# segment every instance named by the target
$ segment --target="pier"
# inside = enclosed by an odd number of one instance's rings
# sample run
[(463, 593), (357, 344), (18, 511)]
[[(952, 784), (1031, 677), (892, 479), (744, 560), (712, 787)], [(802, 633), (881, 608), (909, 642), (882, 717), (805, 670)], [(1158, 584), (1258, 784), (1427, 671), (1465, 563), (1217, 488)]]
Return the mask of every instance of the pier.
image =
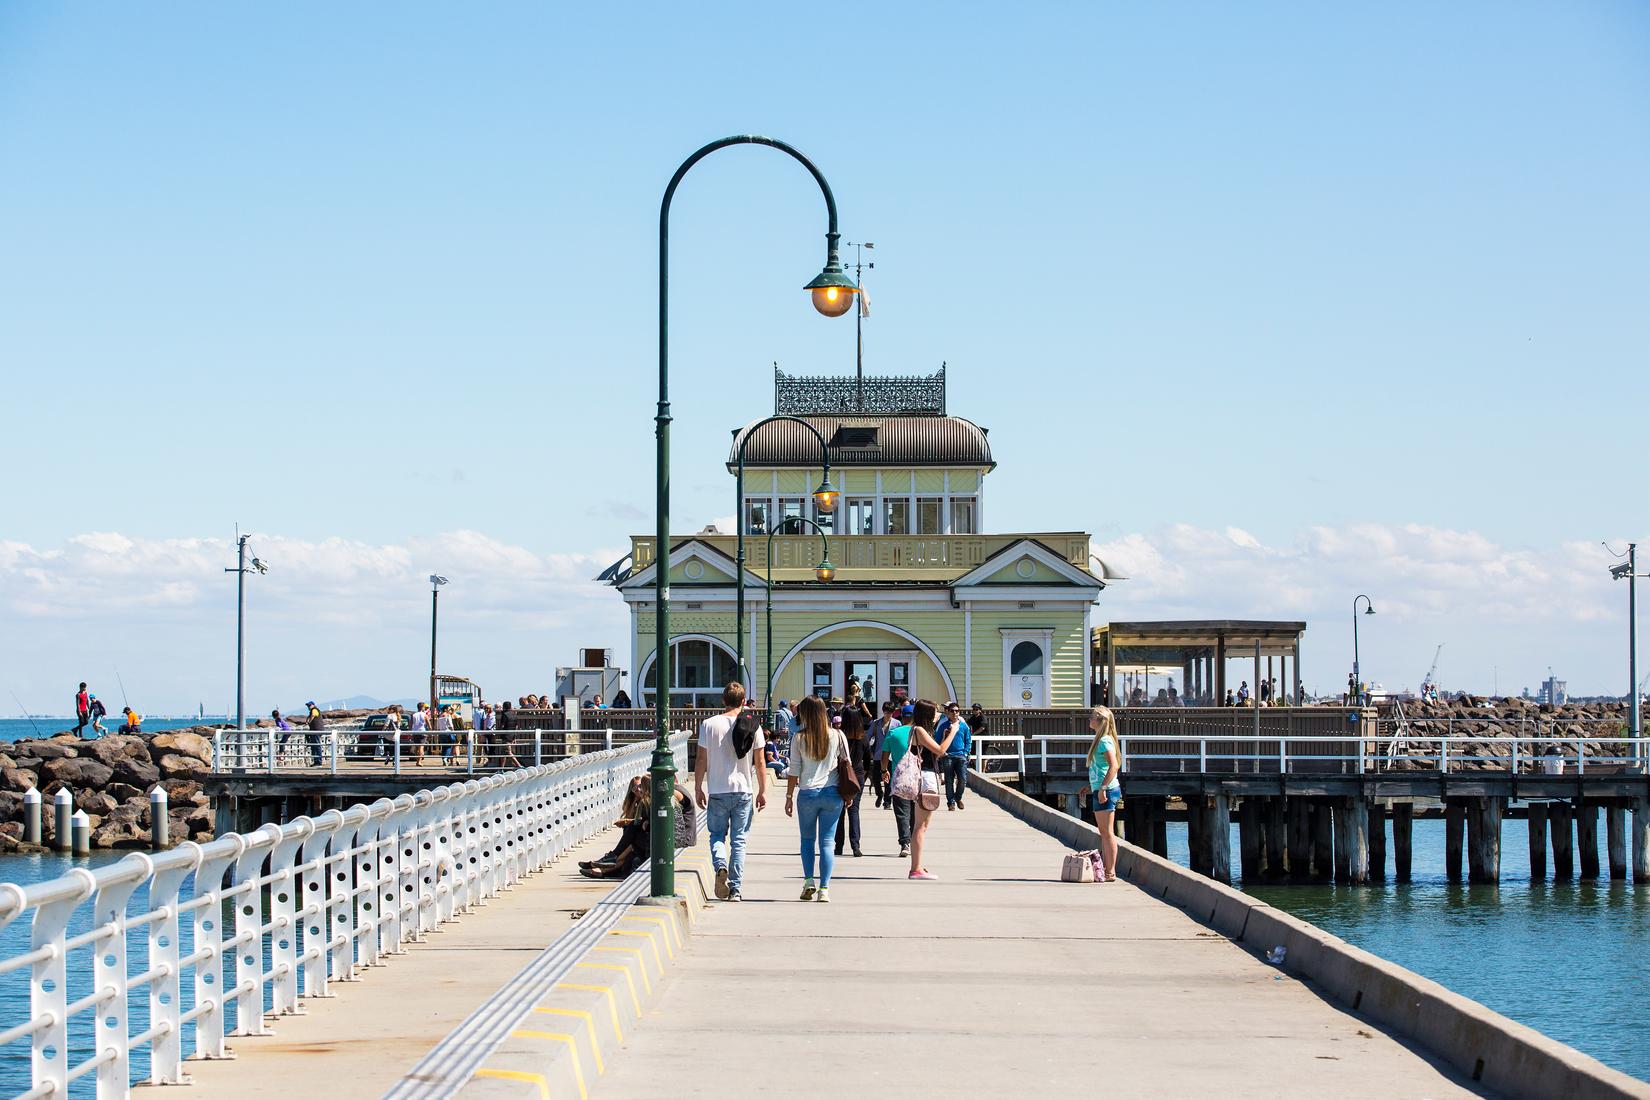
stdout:
[[(907, 881), (887, 811), (865, 810), (866, 858), (839, 857), (831, 906), (797, 903), (796, 824), (771, 804), (752, 833), (743, 906), (711, 904), (704, 841), (679, 853), (678, 901), (645, 906), (646, 870), (618, 884), (577, 880), (572, 861), (605, 845), (620, 792), (644, 768), (652, 746), (641, 742), (348, 807), (0, 892), (0, 926), (28, 920), (33, 948), (0, 960), (0, 974), (26, 973), (28, 993), (0, 1006), (0, 1042), (29, 1044), (36, 1097), (62, 1096), (71, 1080), (95, 1074), (99, 1100), (126, 1096), (134, 1079), (199, 1086), (200, 1094), (437, 1097), (650, 1096), (664, 1073), (684, 1096), (764, 1094), (834, 1073), (833, 1052), (886, 1042), (894, 1020), (924, 1054), (912, 1073), (888, 1050), (850, 1065), (914, 1095), (954, 1095), (960, 1086), (1069, 1092), (1093, 1083), (1093, 1059), (1027, 1053), (1104, 1049), (1108, 1081), (1138, 1091), (1172, 1065), (1182, 1086), (1237, 1092), (1358, 1095), (1647, 1096), (1650, 1087), (1214, 881), (1123, 841), (1116, 884), (1059, 883), (1062, 854), (1098, 841), (1093, 828), (976, 769), (966, 811), (938, 814), (929, 837), (937, 882)], [(1310, 813), (1304, 830), (1255, 832), (1261, 854), (1341, 828), (1348, 806), (1339, 816)], [(730, 1005), (750, 1032), (743, 1044), (726, 1043)], [(1239, 820), (1272, 821), (1277, 805), (1242, 812)], [(675, 737), (680, 767), (690, 739)]]

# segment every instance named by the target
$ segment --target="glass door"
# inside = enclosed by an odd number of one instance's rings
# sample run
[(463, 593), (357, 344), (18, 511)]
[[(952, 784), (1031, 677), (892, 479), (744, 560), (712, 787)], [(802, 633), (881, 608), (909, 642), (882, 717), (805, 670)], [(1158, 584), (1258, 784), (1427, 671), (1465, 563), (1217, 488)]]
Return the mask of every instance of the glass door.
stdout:
[(857, 682), (862, 697), (875, 708), (878, 701), (878, 661), (874, 660), (849, 660), (846, 665), (845, 695), (853, 686)]

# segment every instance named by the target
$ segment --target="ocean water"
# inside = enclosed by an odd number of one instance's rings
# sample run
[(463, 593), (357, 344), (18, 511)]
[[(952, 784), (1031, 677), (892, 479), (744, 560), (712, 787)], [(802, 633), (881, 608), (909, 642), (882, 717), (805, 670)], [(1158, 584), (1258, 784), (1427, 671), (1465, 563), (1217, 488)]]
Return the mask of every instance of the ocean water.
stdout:
[[(1527, 823), (1522, 820), (1504, 822), (1502, 838), (1502, 880), (1498, 886), (1451, 883), (1444, 873), (1444, 821), (1427, 819), (1413, 822), (1412, 883), (1363, 886), (1253, 884), (1244, 888), (1251, 895), (1424, 976), (1637, 1077), (1650, 1079), (1650, 1053), (1636, 1009), (1650, 998), (1650, 886), (1607, 880), (1555, 882), (1537, 882), (1530, 881)], [(1185, 824), (1169, 823), (1169, 857), (1184, 865), (1189, 862)], [(1231, 836), (1233, 856), (1239, 851), (1236, 825)], [(1607, 875), (1600, 821), (1601, 870)]]
[[(8, 743), (20, 740), (52, 736), (59, 733), (74, 730), (75, 718), (58, 716), (45, 718), (0, 718), (0, 743)], [(203, 718), (192, 717), (170, 718), (145, 718), (141, 726), (145, 732), (159, 732), (225, 721), (223, 716), (209, 715)], [(112, 733), (119, 729), (121, 719), (118, 712), (104, 717), (102, 722), (108, 732)]]

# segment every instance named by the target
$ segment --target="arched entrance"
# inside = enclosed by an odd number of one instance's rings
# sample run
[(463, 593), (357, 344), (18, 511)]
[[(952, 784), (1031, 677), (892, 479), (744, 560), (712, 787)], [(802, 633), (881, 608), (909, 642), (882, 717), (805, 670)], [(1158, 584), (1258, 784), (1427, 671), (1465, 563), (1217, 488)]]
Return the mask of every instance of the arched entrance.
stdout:
[(775, 668), (776, 693), (785, 696), (808, 694), (843, 697), (851, 679), (857, 680), (865, 697), (876, 702), (892, 698), (919, 698), (954, 699), (958, 697), (950, 673), (934, 651), (915, 634), (889, 623), (870, 620), (850, 620), (826, 626), (807, 635), (788, 650)]
[[(670, 642), (669, 706), (720, 708), (723, 687), (738, 678), (735, 653), (720, 640), (704, 635), (679, 635)], [(643, 685), (639, 706), (654, 707), (655, 690), (654, 673), (655, 655), (649, 655), (636, 682)]]

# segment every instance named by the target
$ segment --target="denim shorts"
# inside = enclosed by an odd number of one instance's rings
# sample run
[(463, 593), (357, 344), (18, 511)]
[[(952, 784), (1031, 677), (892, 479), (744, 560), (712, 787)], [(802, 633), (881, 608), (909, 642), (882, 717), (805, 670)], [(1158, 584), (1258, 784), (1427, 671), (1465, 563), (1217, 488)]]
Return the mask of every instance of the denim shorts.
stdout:
[(1103, 793), (1091, 791), (1089, 795), (1087, 808), (1090, 813), (1103, 812), (1115, 812), (1122, 806), (1122, 794), (1120, 786), (1106, 789)]

